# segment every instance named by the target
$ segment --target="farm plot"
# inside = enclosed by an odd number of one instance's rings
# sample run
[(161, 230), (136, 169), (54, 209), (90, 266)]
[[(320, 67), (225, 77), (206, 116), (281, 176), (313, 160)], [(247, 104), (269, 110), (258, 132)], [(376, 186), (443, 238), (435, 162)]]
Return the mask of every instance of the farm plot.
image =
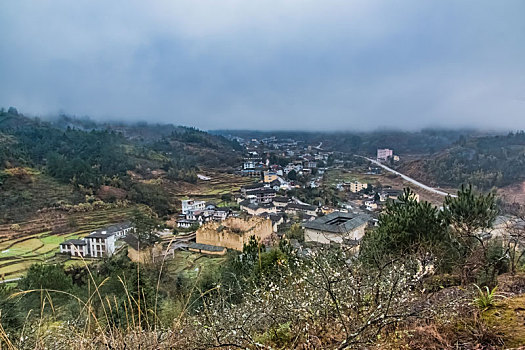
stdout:
[(163, 187), (176, 199), (175, 205), (180, 205), (180, 200), (185, 199), (192, 198), (201, 200), (212, 201), (220, 205), (232, 204), (234, 203), (222, 203), (222, 195), (233, 193), (239, 191), (242, 186), (255, 182), (255, 179), (232, 174), (217, 172), (209, 170), (202, 173), (211, 179), (207, 181), (203, 180), (198, 180), (196, 184), (186, 183), (173, 183), (167, 181), (163, 183)]
[(211, 271), (219, 266), (226, 261), (226, 257), (217, 257), (204, 255), (187, 251), (176, 251), (173, 259), (166, 261), (166, 273), (167, 273), (173, 276), (180, 274), (191, 279), (195, 278), (200, 272)]

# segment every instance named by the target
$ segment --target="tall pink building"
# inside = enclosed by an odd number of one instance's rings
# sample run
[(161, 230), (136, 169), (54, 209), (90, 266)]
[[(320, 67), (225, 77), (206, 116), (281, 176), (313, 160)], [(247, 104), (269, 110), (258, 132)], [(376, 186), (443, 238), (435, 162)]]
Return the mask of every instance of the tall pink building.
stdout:
[(389, 149), (377, 149), (377, 159), (380, 160), (386, 161), (389, 157), (393, 157), (393, 150)]

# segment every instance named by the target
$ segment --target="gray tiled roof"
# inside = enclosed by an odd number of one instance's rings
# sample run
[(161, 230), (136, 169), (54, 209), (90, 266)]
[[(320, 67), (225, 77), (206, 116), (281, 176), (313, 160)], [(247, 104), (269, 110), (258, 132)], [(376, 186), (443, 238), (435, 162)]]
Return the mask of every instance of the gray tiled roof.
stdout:
[(261, 217), (267, 219), (269, 219), (273, 222), (271, 223), (275, 223), (279, 221), (283, 218), (283, 215), (281, 214), (273, 214), (265, 212), (261, 214), (258, 215)]
[(231, 208), (227, 207), (216, 207), (218, 208), (214, 211), (217, 212), (227, 212), (231, 211)]
[(219, 252), (225, 250), (226, 248), (218, 246), (211, 245), (199, 243), (192, 243), (187, 247), (191, 249), (196, 249), (213, 252)]
[(128, 221), (124, 222), (122, 222), (117, 224), (111, 225), (106, 228), (106, 230), (108, 233), (117, 232), (131, 227), (132, 226), (130, 222)]
[(115, 234), (115, 232), (108, 232), (104, 233), (103, 234), (104, 230), (98, 230), (91, 233), (91, 234), (86, 237), (89, 238), (106, 238), (111, 236)]
[(88, 243), (81, 239), (70, 239), (66, 241), (61, 243), (61, 245), (72, 245), (70, 244), (77, 245), (85, 245)]
[(260, 208), (265, 209), (269, 209), (274, 207), (273, 203), (252, 203), (248, 200), (247, 200), (240, 203), (240, 206), (248, 208), (252, 210), (256, 210)]
[(286, 208), (287, 209), (292, 209), (308, 211), (314, 211), (318, 208), (317, 207), (310, 205), (306, 205), (295, 203), (289, 203)]
[(247, 190), (253, 190), (261, 188), (264, 188), (265, 184), (263, 183), (254, 183), (256, 184), (251, 184), (243, 186), (242, 189)]
[(252, 202), (248, 199), (246, 199), (242, 201), (238, 204), (241, 206), (247, 206)]
[[(347, 233), (367, 223), (370, 219), (369, 215), (359, 214), (355, 214), (339, 212), (334, 212), (329, 214), (312, 221), (309, 221), (302, 224), (303, 227), (317, 230), (335, 233)], [(331, 224), (332, 221), (337, 221), (336, 219), (347, 220), (338, 224), (336, 223)]]
[(148, 246), (145, 244), (143, 245), (141, 244), (136, 236), (132, 234), (128, 234), (124, 239), (124, 243), (125, 242), (131, 247), (136, 250), (140, 250), (138, 249), (142, 246)]
[(256, 194), (254, 195), (261, 194), (275, 194), (276, 192), (276, 191), (270, 188), (263, 188), (265, 189), (260, 189), (252, 191), (250, 191), (250, 194)]

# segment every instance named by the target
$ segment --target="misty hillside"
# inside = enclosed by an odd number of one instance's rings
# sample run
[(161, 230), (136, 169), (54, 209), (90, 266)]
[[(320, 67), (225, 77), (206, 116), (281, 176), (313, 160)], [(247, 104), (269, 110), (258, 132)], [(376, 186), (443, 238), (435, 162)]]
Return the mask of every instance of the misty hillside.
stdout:
[(426, 129), (414, 132), (393, 130), (366, 132), (343, 131), (339, 132), (316, 132), (294, 131), (277, 131), (273, 132), (263, 131), (241, 130), (217, 130), (212, 132), (219, 135), (240, 137), (247, 140), (254, 138), (259, 140), (269, 137), (274, 136), (280, 139), (292, 139), (305, 142), (317, 144), (322, 143), (322, 148), (327, 150), (354, 154), (371, 155), (375, 155), (377, 148), (393, 148), (397, 154), (403, 155), (410, 154), (421, 154), (438, 152), (450, 146), (461, 138), (467, 137), (479, 134), (479, 131), (464, 129), (457, 130), (439, 129)]
[(224, 138), (191, 128), (168, 125), (130, 124), (99, 124), (89, 120), (61, 117), (51, 121), (44, 121), (19, 114), (15, 108), (0, 112), (0, 206), (3, 218), (12, 220), (29, 215), (39, 209), (64, 203), (75, 204), (83, 201), (84, 195), (100, 194), (101, 189), (112, 189), (110, 199), (125, 199), (149, 205), (160, 215), (169, 214), (173, 209), (174, 202), (168, 197), (165, 187), (148, 180), (160, 177), (174, 183), (196, 183), (199, 169), (221, 167), (225, 169), (236, 164), (239, 157), (239, 145)]
[(433, 185), (448, 186), (458, 186), (463, 183), (471, 183), (481, 189), (487, 190), (493, 187), (501, 187), (513, 184), (525, 180), (525, 133), (521, 131), (516, 133), (510, 133), (505, 136), (493, 136), (462, 138), (452, 146), (433, 157), (406, 163), (401, 168), (402, 172)]

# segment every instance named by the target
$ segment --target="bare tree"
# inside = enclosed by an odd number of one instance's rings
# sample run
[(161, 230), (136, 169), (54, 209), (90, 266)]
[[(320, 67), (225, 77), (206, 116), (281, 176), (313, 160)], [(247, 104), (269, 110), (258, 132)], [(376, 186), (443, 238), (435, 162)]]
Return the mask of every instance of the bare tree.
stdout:
[(278, 276), (269, 276), (247, 290), (241, 303), (233, 304), (228, 301), (228, 291), (218, 289), (211, 298), (206, 299), (196, 316), (195, 320), (202, 330), (195, 341), (197, 347), (264, 348), (269, 344), (278, 347), (309, 343), (326, 348), (358, 348), (377, 339), (377, 335), (385, 329), (410, 317), (421, 315), (424, 310), (412, 306), (421, 295), (417, 289), (422, 275), (415, 273), (417, 266), (408, 266), (396, 260), (383, 265), (378, 271), (369, 271), (350, 253), (337, 248), (320, 250), (310, 256), (302, 258), (295, 269), (283, 269)]
[(518, 266), (519, 266), (522, 259), (525, 254), (525, 206), (516, 203), (509, 208), (510, 216), (505, 225), (506, 232), (508, 237), (507, 238), (508, 251), (510, 259), (510, 270), (512, 274), (515, 274)]

